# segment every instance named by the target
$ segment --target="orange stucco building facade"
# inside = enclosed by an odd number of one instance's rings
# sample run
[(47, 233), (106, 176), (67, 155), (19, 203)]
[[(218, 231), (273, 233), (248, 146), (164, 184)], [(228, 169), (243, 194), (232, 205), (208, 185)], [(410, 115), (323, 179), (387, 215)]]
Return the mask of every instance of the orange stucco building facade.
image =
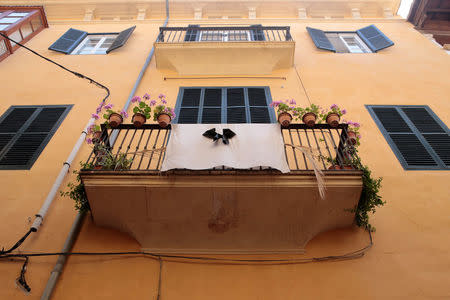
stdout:
[[(377, 231), (373, 234), (374, 245), (359, 259), (304, 263), (215, 263), (178, 259), (156, 259), (139, 255), (117, 256), (69, 256), (51, 299), (158, 299), (191, 299), (450, 299), (449, 273), (450, 269), (450, 208), (449, 169), (431, 170), (407, 170), (401, 164), (366, 106), (371, 105), (402, 106), (428, 106), (444, 124), (450, 124), (450, 57), (395, 14), (400, 1), (261, 1), (249, 2), (169, 1), (168, 27), (186, 27), (191, 24), (203, 26), (246, 26), (253, 25), (289, 27), (292, 39), (283, 43), (267, 40), (259, 43), (214, 41), (187, 44), (183, 42), (165, 43), (157, 39), (166, 17), (166, 3), (153, 1), (99, 1), (41, 1), (49, 25), (26, 42), (26, 46), (70, 69), (94, 79), (110, 89), (111, 95), (107, 102), (123, 108), (153, 46), (156, 50), (133, 95), (166, 95), (169, 105), (176, 107), (181, 87), (268, 87), (272, 101), (293, 97), (298, 105), (307, 106), (311, 102), (327, 107), (335, 103), (347, 110), (347, 119), (360, 122), (362, 139), (358, 155), (377, 177), (383, 177), (382, 196), (385, 203), (370, 219)], [(20, 48), (0, 62), (1, 101), (0, 116), (12, 106), (55, 105), (72, 105), (66, 116), (32, 166), (26, 170), (0, 169), (0, 182), (2, 189), (0, 217), (4, 226), (0, 233), (0, 247), (9, 248), (29, 229), (69, 155), (96, 108), (105, 95), (105, 91)], [(365, 247), (369, 242), (368, 233), (354, 224), (316, 234), (299, 251), (266, 253), (205, 251), (190, 254), (237, 259), (298, 259), (343, 254)], [(33, 232), (14, 253), (57, 252), (61, 250), (77, 214), (72, 200), (60, 196), (58, 192), (37, 232)], [(58, 256), (30, 257), (26, 275), (31, 292), (28, 296), (14, 284), (24, 260), (8, 258), (0, 258), (0, 299), (40, 299)], [(394, 45), (374, 53), (336, 53), (317, 48), (306, 28), (310, 27), (329, 32), (354, 32), (373, 23)], [(86, 214), (72, 250), (78, 252), (140, 251), (153, 247), (141, 244), (130, 231), (98, 225), (95, 212)], [(71, 28), (91, 33), (120, 32), (133, 26), (137, 26), (123, 46), (103, 55), (68, 55), (50, 50), (50, 46)], [(91, 153), (91, 146), (83, 143), (57, 191), (76, 178), (72, 173)], [(355, 178), (341, 177), (335, 185), (343, 188), (358, 185)], [(91, 187), (100, 182), (114, 186), (114, 177), (103, 178), (91, 176)], [(3, 1), (1, 5), (30, 5), (32, 1)], [(239, 178), (252, 182), (251, 178), (231, 174), (239, 187)], [(133, 181), (137, 182), (149, 174), (138, 173)], [(297, 183), (308, 187), (307, 180), (299, 178)], [(291, 195), (302, 201), (302, 191)], [(219, 187), (221, 179), (210, 183)], [(311, 217), (308, 222), (312, 224), (319, 221)], [(448, 155), (444, 141), (443, 155)], [(186, 191), (186, 197), (196, 197)]]

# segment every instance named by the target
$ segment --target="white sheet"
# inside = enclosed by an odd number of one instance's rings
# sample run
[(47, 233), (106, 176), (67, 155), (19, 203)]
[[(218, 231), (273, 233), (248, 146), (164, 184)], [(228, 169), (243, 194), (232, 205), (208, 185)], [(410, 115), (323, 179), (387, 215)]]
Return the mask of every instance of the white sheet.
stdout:
[[(290, 171), (286, 160), (283, 141), (279, 124), (172, 124), (172, 129), (161, 171), (165, 171), (173, 169), (184, 169), (201, 170), (224, 166), (239, 169), (246, 169), (254, 167), (270, 167), (285, 173)], [(222, 134), (224, 128), (230, 129), (237, 135), (230, 139), (228, 145), (224, 144), (221, 139), (215, 142), (211, 139), (205, 137), (201, 134), (214, 127), (217, 133)]]

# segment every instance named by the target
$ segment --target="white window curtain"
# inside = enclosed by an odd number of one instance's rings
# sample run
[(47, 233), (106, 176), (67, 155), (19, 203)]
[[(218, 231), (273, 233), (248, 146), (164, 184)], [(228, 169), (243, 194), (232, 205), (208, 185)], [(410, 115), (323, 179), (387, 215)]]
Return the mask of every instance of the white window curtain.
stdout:
[[(167, 147), (164, 161), (161, 170), (166, 171), (173, 169), (182, 169), (201, 170), (224, 166), (226, 167), (240, 169), (247, 169), (255, 167), (268, 167), (279, 170), (284, 173), (290, 172), (286, 159), (283, 140), (279, 124), (171, 124), (172, 128), (170, 138)], [(231, 130), (237, 135), (230, 139), (228, 145), (224, 144), (221, 139), (215, 142), (211, 139), (204, 137), (202, 133), (215, 127), (217, 133), (222, 134), (225, 127)]]

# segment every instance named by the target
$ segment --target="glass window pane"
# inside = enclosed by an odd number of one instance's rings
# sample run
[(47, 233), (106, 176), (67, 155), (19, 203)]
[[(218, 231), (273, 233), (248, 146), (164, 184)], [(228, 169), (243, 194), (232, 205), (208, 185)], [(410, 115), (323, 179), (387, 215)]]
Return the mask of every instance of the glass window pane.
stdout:
[(22, 25), (20, 30), (21, 30), (23, 37), (24, 38), (31, 34), (33, 32), (31, 27), (30, 23), (24, 23), (26, 24)]
[(30, 13), (24, 12), (19, 12), (21, 13), (15, 12), (10, 14), (9, 13), (8, 17), (23, 17), (29, 14)]
[(11, 25), (8, 24), (0, 24), (0, 30), (4, 30), (5, 29), (9, 26)]
[(2, 23), (11, 24), (16, 22), (20, 20), (22, 18), (13, 18), (5, 17), (1, 19), (0, 18), (0, 23)]
[[(9, 37), (13, 40), (17, 42), (21, 42), (22, 40), (21, 34), (20, 34), (19, 30), (16, 30), (16, 31), (9, 35)], [(17, 44), (11, 41), (10, 40), (12, 48), (13, 47)]]

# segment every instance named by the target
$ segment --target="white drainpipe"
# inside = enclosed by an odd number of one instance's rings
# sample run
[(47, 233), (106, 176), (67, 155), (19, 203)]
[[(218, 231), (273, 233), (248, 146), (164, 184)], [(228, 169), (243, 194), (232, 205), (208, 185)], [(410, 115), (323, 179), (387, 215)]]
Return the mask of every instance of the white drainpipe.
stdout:
[[(37, 231), (54, 198), (54, 197), (70, 167), (69, 164), (72, 162), (84, 141), (86, 136), (86, 131), (89, 126), (94, 123), (95, 119), (91, 119), (88, 123), (84, 131), (80, 137), (68, 158), (67, 162), (68, 164), (65, 163), (56, 180), (43, 205), (32, 226), (33, 231)], [(67, 259), (67, 255), (60, 255), (52, 272), (40, 300), (49, 300), (52, 294)], [(61, 252), (68, 252), (70, 251), (79, 232), (80, 227), (85, 215), (84, 213), (78, 213), (70, 231), (66, 239), (66, 241)], [(149, 65), (154, 53), (154, 46), (153, 46), (144, 64), (126, 103), (123, 108), (123, 110), (127, 110), (136, 91), (142, 79), (145, 72)], [(166, 0), (166, 18), (163, 27), (167, 26), (169, 19), (169, 7), (168, 0)], [(112, 141), (115, 141), (117, 134), (111, 137)]]

